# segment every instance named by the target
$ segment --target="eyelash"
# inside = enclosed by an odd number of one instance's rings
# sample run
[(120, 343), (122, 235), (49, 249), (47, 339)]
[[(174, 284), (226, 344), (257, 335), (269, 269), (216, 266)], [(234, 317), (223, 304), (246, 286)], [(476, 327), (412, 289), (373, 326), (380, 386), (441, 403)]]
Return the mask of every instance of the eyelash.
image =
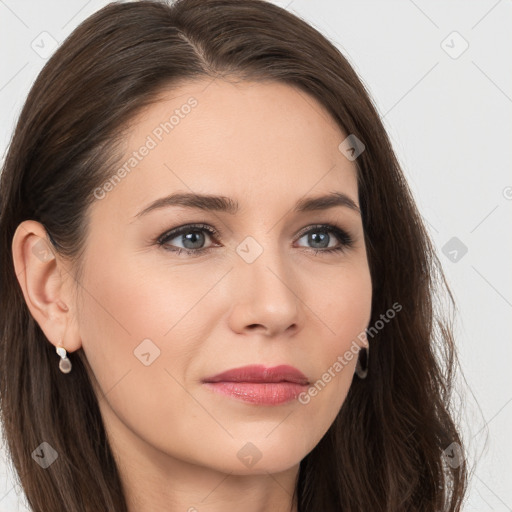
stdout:
[[(212, 237), (216, 239), (219, 237), (219, 233), (214, 229), (208, 225), (204, 224), (188, 224), (164, 233), (157, 238), (155, 242), (166, 250), (173, 252), (179, 255), (183, 253), (193, 256), (198, 256), (216, 247), (211, 247), (199, 249), (169, 248), (166, 244), (168, 241), (183, 234), (199, 231), (206, 231)], [(354, 239), (344, 230), (334, 225), (328, 224), (319, 224), (310, 226), (307, 230), (300, 233), (299, 239), (311, 232), (320, 231), (333, 232), (340, 242), (339, 246), (325, 249), (320, 249), (310, 248), (317, 256), (318, 252), (325, 253), (334, 253), (343, 252), (354, 246)]]

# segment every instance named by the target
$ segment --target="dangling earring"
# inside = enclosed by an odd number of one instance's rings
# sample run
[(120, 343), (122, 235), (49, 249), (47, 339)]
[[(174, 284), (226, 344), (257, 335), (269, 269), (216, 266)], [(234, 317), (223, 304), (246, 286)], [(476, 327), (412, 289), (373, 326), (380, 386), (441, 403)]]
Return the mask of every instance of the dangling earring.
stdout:
[[(357, 375), (360, 379), (364, 379), (366, 378), (368, 373), (369, 353), (369, 344), (368, 347), (362, 348), (359, 355), (356, 365), (356, 367), (355, 371)], [(363, 356), (363, 360), (365, 360), (365, 363), (362, 367), (361, 362), (361, 352)]]
[(62, 345), (60, 342), (59, 345), (56, 349), (57, 354), (62, 358), (59, 362), (59, 368), (62, 372), (67, 374), (71, 371), (72, 367), (71, 361), (68, 358), (66, 354), (66, 350)]

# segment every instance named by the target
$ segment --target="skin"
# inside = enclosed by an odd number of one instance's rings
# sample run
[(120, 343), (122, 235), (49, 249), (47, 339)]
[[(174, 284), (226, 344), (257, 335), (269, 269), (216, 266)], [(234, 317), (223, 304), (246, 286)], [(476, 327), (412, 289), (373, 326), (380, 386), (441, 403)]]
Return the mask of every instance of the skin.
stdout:
[[(61, 341), (70, 354), (82, 347), (89, 363), (100, 408), (125, 487), (130, 512), (188, 511), (211, 512), (231, 510), (234, 502), (244, 512), (289, 511), (300, 461), (317, 445), (337, 416), (353, 380), (356, 356), (306, 405), (295, 400), (279, 406), (255, 405), (212, 392), (201, 383), (204, 378), (232, 368), (252, 364), (296, 366), (314, 384), (354, 342), (370, 321), (372, 289), (361, 216), (357, 211), (339, 206), (325, 210), (295, 213), (291, 210), (298, 199), (335, 191), (345, 193), (358, 205), (357, 168), (337, 147), (347, 136), (314, 98), (286, 84), (230, 81), (193, 81), (167, 92), (136, 118), (127, 135), (124, 162), (171, 113), (193, 96), (199, 102), (119, 184), (91, 206), (83, 279), (78, 287), (60, 256), (42, 262), (30, 249), (46, 235), (42, 225), (32, 220), (21, 223), (12, 242), (15, 267), (29, 309), (53, 346)], [(238, 200), (242, 209), (236, 214), (203, 211), (177, 206), (154, 210), (140, 217), (134, 216), (152, 201), (176, 191), (218, 194)], [(310, 225), (331, 223), (351, 233), (354, 246), (338, 253), (315, 253), (316, 245), (299, 233)], [(181, 235), (167, 241), (167, 247), (215, 247), (200, 256), (173, 253), (153, 241), (164, 232), (189, 223), (205, 223), (221, 233), (218, 239), (203, 231), (204, 241), (192, 245)], [(146, 337), (160, 349), (160, 355), (146, 367), (133, 353)], [(264, 251), (250, 264), (235, 251), (248, 235), (254, 238)], [(236, 453), (250, 441), (262, 456), (251, 468), (241, 462)], [(327, 230), (329, 248), (341, 244), (335, 233)]]

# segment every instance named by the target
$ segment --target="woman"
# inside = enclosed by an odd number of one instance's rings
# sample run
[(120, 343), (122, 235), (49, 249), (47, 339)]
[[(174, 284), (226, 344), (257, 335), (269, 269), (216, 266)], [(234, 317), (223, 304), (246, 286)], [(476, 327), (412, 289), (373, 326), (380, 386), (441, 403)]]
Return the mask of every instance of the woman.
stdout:
[(375, 108), (353, 69), (335, 47), (305, 22), (275, 5), (257, 0), (179, 0), (172, 5), (148, 1), (108, 5), (83, 22), (53, 55), (34, 84), (19, 119), (1, 176), (2, 327), (0, 392), (6, 441), (33, 511), (273, 510), (278, 511), (459, 511), (468, 479), (463, 446), (448, 406), (456, 358), (451, 328), (434, 307), (436, 284), (446, 285), (440, 265)]

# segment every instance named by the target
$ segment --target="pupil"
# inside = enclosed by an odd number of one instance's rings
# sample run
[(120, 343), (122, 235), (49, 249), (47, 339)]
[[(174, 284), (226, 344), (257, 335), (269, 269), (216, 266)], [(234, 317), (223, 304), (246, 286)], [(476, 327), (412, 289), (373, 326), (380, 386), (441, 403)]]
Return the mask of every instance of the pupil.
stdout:
[[(193, 231), (186, 235), (185, 236), (185, 242), (189, 241), (187, 242), (197, 243), (197, 238), (196, 238), (199, 234), (199, 240), (201, 243), (201, 236), (204, 237), (204, 236), (201, 232), (197, 231)], [(195, 246), (191, 247), (187, 247), (186, 242), (184, 247), (193, 249), (198, 247)], [(199, 245), (201, 245), (200, 242)]]
[[(315, 240), (318, 236), (319, 235), (313, 234), (311, 235), (310, 236), (310, 242), (312, 242), (314, 244), (319, 243), (317, 242), (321, 243), (321, 241)], [(325, 232), (319, 232), (323, 234), (319, 237), (324, 239), (323, 241), (327, 240), (327, 236)], [(327, 247), (326, 245), (322, 245), (321, 247)]]

